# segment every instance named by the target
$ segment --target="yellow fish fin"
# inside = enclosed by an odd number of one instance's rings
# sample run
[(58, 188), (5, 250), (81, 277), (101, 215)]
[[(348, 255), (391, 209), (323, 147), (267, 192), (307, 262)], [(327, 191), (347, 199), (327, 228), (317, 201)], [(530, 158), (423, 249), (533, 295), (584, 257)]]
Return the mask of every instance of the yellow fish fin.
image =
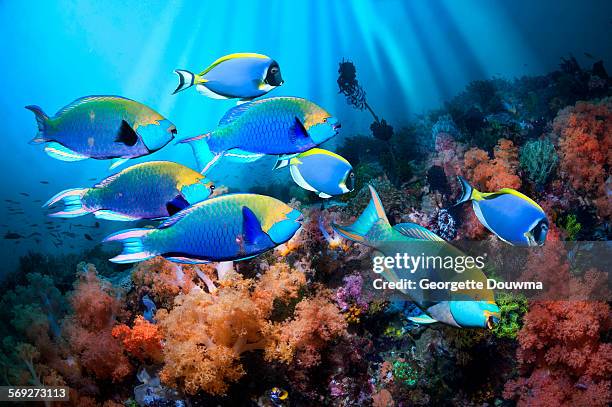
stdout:
[(234, 53), (221, 57), (212, 63), (212, 64), (199, 74), (201, 77), (210, 71), (215, 67), (223, 62), (233, 59), (240, 58), (258, 58), (265, 59), (270, 57), (261, 54), (253, 53)]

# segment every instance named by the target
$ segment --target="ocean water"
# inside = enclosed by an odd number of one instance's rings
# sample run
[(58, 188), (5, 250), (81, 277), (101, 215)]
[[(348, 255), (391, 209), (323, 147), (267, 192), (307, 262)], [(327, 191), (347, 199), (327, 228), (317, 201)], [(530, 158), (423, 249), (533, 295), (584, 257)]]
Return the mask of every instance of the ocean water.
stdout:
[[(337, 85), (339, 63), (347, 59), (357, 67), (357, 79), (366, 92), (369, 105), (397, 130), (416, 122), (447, 103), (473, 81), (543, 76), (559, 69), (560, 59), (572, 56), (585, 71), (600, 59), (608, 68), (612, 66), (612, 1), (596, 0), (581, 2), (569, 0), (543, 1), (430, 0), (290, 1), (273, 0), (195, 1), (186, 0), (166, 1), (18, 1), (0, 0), (0, 46), (2, 50), (0, 107), (3, 121), (0, 202), (0, 279), (16, 272), (21, 257), (29, 253), (87, 259), (85, 254), (99, 248), (100, 241), (109, 233), (141, 225), (136, 222), (115, 222), (95, 219), (91, 214), (72, 219), (49, 218), (41, 205), (61, 189), (91, 186), (113, 173), (108, 161), (90, 159), (78, 162), (63, 162), (45, 155), (42, 145), (28, 144), (37, 132), (34, 117), (24, 106), (35, 104), (51, 115), (74, 99), (88, 95), (119, 95), (142, 102), (168, 118), (177, 126), (179, 139), (213, 131), (219, 119), (237, 101), (209, 99), (192, 89), (172, 95), (177, 83), (175, 68), (199, 72), (220, 56), (237, 52), (255, 52), (271, 56), (279, 63), (285, 83), (266, 96), (300, 96), (321, 105), (342, 123), (340, 134), (323, 145), (324, 149), (349, 151), (345, 139), (357, 135), (370, 135), (371, 114), (349, 105)], [(287, 201), (297, 189), (287, 171), (271, 171), (276, 157), (267, 157), (254, 163), (237, 164), (224, 161), (206, 175), (218, 186), (226, 186), (230, 192), (264, 191)], [(196, 164), (190, 148), (172, 143), (154, 154), (136, 159), (116, 169), (151, 160), (170, 160), (195, 168)], [(398, 161), (427, 161), (428, 150), (415, 157), (395, 156)], [(609, 226), (609, 218), (600, 218), (582, 229)], [(293, 388), (298, 405), (309, 405), (308, 398)], [(411, 179), (391, 179), (400, 191)], [(409, 178), (423, 179), (427, 168), (420, 172), (413, 169)], [(322, 201), (310, 194), (309, 200), (317, 205)], [(332, 403), (327, 398), (312, 405)], [(344, 201), (356, 198), (357, 190)], [(413, 132), (405, 137), (420, 137)]]

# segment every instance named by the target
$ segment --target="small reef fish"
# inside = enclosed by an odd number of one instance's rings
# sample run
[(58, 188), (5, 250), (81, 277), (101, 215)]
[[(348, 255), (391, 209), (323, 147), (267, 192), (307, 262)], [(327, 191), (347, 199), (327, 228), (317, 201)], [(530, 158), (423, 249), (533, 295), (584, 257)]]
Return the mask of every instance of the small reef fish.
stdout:
[(20, 195), (28, 197), (31, 196), (29, 194), (24, 192), (20, 192)]
[(282, 168), (288, 165), (292, 179), (302, 188), (317, 193), (319, 197), (327, 199), (337, 195), (345, 194), (354, 190), (355, 180), (355, 176), (351, 164), (344, 158), (339, 155), (324, 149), (314, 148), (289, 159), (282, 159), (277, 162), (275, 169)]
[(540, 246), (544, 244), (549, 229), (549, 225), (546, 215), (541, 207), (531, 199), (518, 191), (508, 188), (504, 188), (492, 193), (482, 193), (475, 189), (462, 177), (458, 176), (463, 192), (456, 205), (471, 200), (474, 212), (481, 223), (490, 231), (509, 244), (523, 246)]
[(208, 97), (216, 99), (226, 99), (239, 98), (243, 100), (249, 100), (264, 95), (275, 88), (283, 84), (280, 68), (278, 63), (269, 57), (264, 55), (253, 53), (236, 53), (221, 57), (198, 75), (185, 70), (174, 70), (180, 81), (173, 95), (194, 85), (198, 92)]
[(143, 316), (148, 322), (152, 323), (156, 323), (154, 316), (157, 310), (156, 306), (152, 299), (147, 295), (145, 294), (142, 298), (142, 303), (145, 308), (145, 310), (143, 314)]
[(94, 239), (88, 234), (84, 234), (85, 239), (91, 241)]
[(21, 234), (13, 232), (8, 232), (4, 235), (4, 239), (9, 240), (14, 240), (24, 238)]
[(180, 164), (167, 161), (152, 161), (131, 166), (107, 178), (91, 188), (78, 188), (65, 190), (57, 194), (42, 206), (48, 207), (62, 201), (65, 208), (48, 216), (70, 218), (80, 216), (92, 212), (96, 218), (119, 221), (130, 221), (140, 219), (149, 219), (166, 218), (191, 205), (201, 201), (207, 199), (214, 189), (214, 185), (198, 172)]
[[(371, 199), (367, 207), (355, 222), (349, 226), (332, 225), (335, 231), (345, 238), (373, 248), (387, 256), (393, 256), (401, 252), (407, 252), (406, 248), (415, 242), (419, 252), (424, 249), (423, 242), (428, 242), (439, 256), (463, 256), (460, 251), (429, 230), (419, 225), (411, 223), (404, 223), (391, 226), (385, 213), (381, 200), (373, 187), (369, 186), (371, 194)], [(445, 296), (448, 300), (435, 300), (422, 290), (399, 290), (417, 304), (424, 314), (409, 319), (416, 323), (425, 324), (440, 322), (457, 327), (465, 327), (492, 328), (499, 321), (500, 311), (494, 300), (493, 290), (484, 289), (476, 291), (447, 291)], [(479, 268), (471, 267), (460, 274), (462, 279), (478, 281), (486, 283), (486, 277)], [(435, 268), (421, 270), (410, 277), (435, 279), (441, 271)], [(388, 282), (395, 282), (400, 279), (393, 268), (387, 268), (382, 274)], [(450, 278), (458, 275), (455, 271), (451, 270)]]
[(42, 184), (49, 184), (49, 182), (44, 180), (40, 181), (38, 181)]
[(285, 406), (288, 401), (289, 395), (289, 393), (285, 390), (281, 388), (277, 387), (273, 387), (270, 391), (269, 393), (269, 397), (272, 404), (276, 407), (281, 407)]
[(45, 152), (51, 157), (64, 161), (77, 161), (89, 158), (98, 159), (114, 159), (111, 169), (130, 159), (147, 155), (162, 148), (173, 139), (177, 131), (175, 125), (154, 110), (138, 102), (118, 96), (88, 96), (76, 100), (58, 111), (54, 117), (47, 116), (40, 107), (31, 105), (25, 108), (34, 112), (39, 131), (31, 143), (45, 143)]
[(187, 143), (192, 147), (199, 166), (204, 173), (216, 163), (221, 157), (226, 156), (240, 162), (254, 161), (266, 155), (294, 155), (312, 149), (336, 135), (340, 126), (339, 122), (321, 107), (305, 99), (294, 97), (274, 97), (248, 102), (230, 109), (220, 121), (217, 129), (209, 133), (179, 141), (179, 143)]
[(174, 215), (155, 228), (132, 229), (118, 232), (107, 237), (104, 242), (118, 241), (123, 244), (123, 253), (109, 260), (116, 263), (129, 263), (141, 261), (160, 255), (171, 261), (189, 264), (241, 260), (256, 256), (289, 240), (300, 227), (303, 217), (301, 213), (275, 198), (256, 194), (229, 194), (210, 199), (194, 205)]

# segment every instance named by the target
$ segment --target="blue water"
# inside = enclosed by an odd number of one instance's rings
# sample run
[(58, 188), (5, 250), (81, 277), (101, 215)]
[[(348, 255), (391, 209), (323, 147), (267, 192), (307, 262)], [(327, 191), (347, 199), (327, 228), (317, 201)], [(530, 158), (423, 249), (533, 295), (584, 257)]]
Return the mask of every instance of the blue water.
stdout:
[[(35, 103), (51, 114), (77, 97), (93, 94), (118, 94), (143, 102), (174, 121), (181, 136), (191, 136), (211, 130), (221, 116), (234, 102), (208, 99), (190, 90), (171, 96), (176, 84), (175, 67), (200, 71), (219, 56), (235, 52), (259, 52), (275, 58), (280, 64), (286, 84), (269, 95), (296, 95), (313, 100), (341, 119), (343, 135), (367, 133), (371, 117), (348, 106), (336, 86), (338, 61), (348, 57), (358, 67), (358, 80), (367, 89), (369, 102), (388, 120), (399, 124), (444, 102), (475, 79), (536, 75), (555, 69), (561, 56), (572, 54), (583, 64), (593, 63), (584, 53), (612, 62), (612, 48), (607, 41), (612, 24), (611, 1), (590, 1), (588, 8), (575, 1), (489, 1), (485, 0), (411, 1), (231, 1), (5, 1), (0, 2), (0, 48), (3, 52), (0, 73), (1, 88), (0, 101), (3, 125), (0, 198), (18, 200), (25, 214), (12, 215), (2, 201), (0, 232), (41, 233), (39, 245), (32, 239), (19, 241), (2, 240), (1, 251), (4, 271), (13, 267), (19, 255), (30, 249), (51, 252), (76, 251), (95, 244), (98, 238), (125, 225), (104, 223), (91, 240), (75, 239), (56, 248), (40, 226), (47, 220), (35, 200), (46, 200), (61, 189), (91, 185), (90, 177), (100, 179), (109, 175), (107, 162), (91, 160), (68, 164), (49, 158), (39, 147), (26, 143), (35, 135), (35, 122), (23, 106)], [(256, 183), (289, 182), (285, 174), (269, 175), (267, 161), (251, 167), (224, 167), (210, 175), (217, 182), (239, 190)], [(147, 159), (168, 159), (195, 165), (189, 148), (170, 145)], [(54, 224), (94, 223), (92, 216), (76, 220), (59, 220)]]

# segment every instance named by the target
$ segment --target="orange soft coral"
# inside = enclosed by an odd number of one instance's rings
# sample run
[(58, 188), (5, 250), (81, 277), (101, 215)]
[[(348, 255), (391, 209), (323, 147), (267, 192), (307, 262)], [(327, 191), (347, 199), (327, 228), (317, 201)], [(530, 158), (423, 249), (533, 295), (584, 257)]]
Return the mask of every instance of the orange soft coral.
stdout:
[(131, 328), (124, 324), (116, 325), (112, 330), (112, 336), (121, 340), (126, 350), (132, 355), (141, 361), (150, 360), (157, 362), (163, 361), (162, 350), (162, 342), (163, 338), (156, 325), (149, 322), (142, 316), (138, 316), (134, 322), (134, 326)]
[(612, 206), (610, 197), (611, 183), (610, 171), (612, 167), (612, 99), (603, 99), (600, 103), (581, 102), (560, 111), (553, 123), (553, 131), (559, 138), (561, 176), (569, 182), (574, 190), (593, 202), (599, 215), (603, 217), (610, 217), (612, 213)]
[(518, 162), (518, 150), (510, 140), (500, 139), (494, 151), (494, 159), (490, 159), (487, 152), (476, 148), (472, 148), (465, 153), (464, 160), (464, 172), (465, 176), (474, 186), (482, 191), (487, 192), (495, 191), (502, 188), (511, 188), (518, 189), (521, 185), (521, 181), (517, 174)]
[(323, 293), (313, 298), (305, 299), (297, 304), (294, 319), (283, 323), (273, 325), (277, 332), (275, 343), (266, 350), (266, 358), (271, 359), (279, 359), (288, 362), (295, 358), (297, 364), (303, 367), (311, 367), (317, 365), (320, 361), (320, 350), (330, 341), (346, 333), (347, 323), (337, 306), (331, 302), (328, 296)]
[(110, 284), (104, 282), (97, 277), (95, 267), (89, 263), (80, 275), (71, 298), (74, 314), (66, 319), (64, 325), (64, 334), (67, 338), (71, 349), (82, 367), (99, 379), (111, 379), (115, 382), (121, 381), (132, 371), (132, 367), (123, 351), (120, 341), (114, 338), (111, 333), (114, 324), (118, 315), (122, 314), (122, 303)]
[(160, 328), (165, 340), (164, 353), (165, 364), (160, 375), (161, 379), (169, 385), (182, 388), (191, 395), (203, 390), (211, 394), (224, 394), (230, 383), (239, 380), (245, 373), (240, 361), (241, 354), (248, 351), (265, 348), (271, 338), (263, 334), (269, 332), (267, 319), (272, 311), (272, 305), (275, 299), (284, 300), (296, 296), (298, 287), (304, 282), (304, 277), (296, 275), (298, 271), (281, 266), (272, 266), (262, 277), (258, 283), (235, 274), (213, 293), (208, 293), (196, 288), (187, 294), (179, 295), (175, 300), (174, 308), (169, 312), (163, 309), (156, 314)]
[(172, 303), (174, 297), (181, 293), (188, 293), (194, 286), (194, 278), (196, 275), (195, 266), (189, 265), (180, 265), (169, 261), (159, 256), (152, 259), (141, 262), (135, 266), (132, 274), (132, 278), (136, 286), (146, 286), (150, 287), (150, 294), (156, 304), (160, 307), (169, 307)]

